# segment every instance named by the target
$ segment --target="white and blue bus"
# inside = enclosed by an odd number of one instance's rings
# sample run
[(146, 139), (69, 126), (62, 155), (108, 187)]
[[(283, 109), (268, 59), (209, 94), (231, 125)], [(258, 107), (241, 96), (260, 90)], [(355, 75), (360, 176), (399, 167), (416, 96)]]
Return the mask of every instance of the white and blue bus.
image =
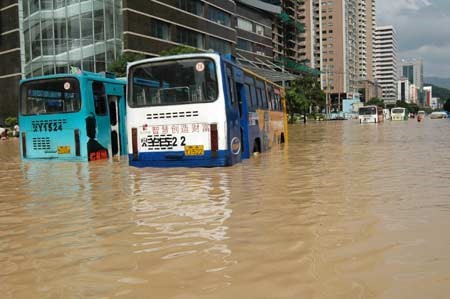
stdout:
[(383, 109), (375, 105), (367, 105), (369, 106), (364, 106), (360, 108), (359, 109), (359, 114), (358, 118), (360, 123), (378, 123), (383, 122), (384, 118)]
[(99, 74), (87, 72), (82, 72), (78, 74), (61, 74), (38, 77), (21, 81), (20, 86), (19, 121), (20, 131), (21, 156), (25, 159), (46, 159), (88, 161), (109, 159), (113, 157), (127, 154), (127, 146), (125, 112), (126, 114), (125, 93), (126, 80), (116, 80), (112, 74)]
[(214, 53), (190, 54), (152, 58), (128, 64), (127, 77), (128, 94), (127, 99), (127, 121), (129, 164), (136, 167), (151, 166), (157, 167), (178, 166), (223, 166), (232, 165), (250, 157), (253, 153), (266, 151), (275, 145), (287, 141), (287, 126), (286, 109), (283, 88), (235, 64), (231, 58), (227, 58)]
[(408, 120), (409, 118), (409, 114), (408, 109), (407, 109), (403, 107), (396, 107), (391, 109), (391, 120), (395, 121)]

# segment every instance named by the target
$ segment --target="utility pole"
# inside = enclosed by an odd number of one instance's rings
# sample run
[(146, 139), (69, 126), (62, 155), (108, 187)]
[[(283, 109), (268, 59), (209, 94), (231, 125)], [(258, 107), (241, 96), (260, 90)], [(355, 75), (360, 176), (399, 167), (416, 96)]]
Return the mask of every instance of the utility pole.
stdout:
[(330, 90), (329, 74), (329, 70), (327, 66), (326, 69), (326, 93), (325, 91), (326, 97), (326, 117), (327, 121), (329, 119), (330, 107), (330, 99), (329, 97), (330, 93), (329, 88)]

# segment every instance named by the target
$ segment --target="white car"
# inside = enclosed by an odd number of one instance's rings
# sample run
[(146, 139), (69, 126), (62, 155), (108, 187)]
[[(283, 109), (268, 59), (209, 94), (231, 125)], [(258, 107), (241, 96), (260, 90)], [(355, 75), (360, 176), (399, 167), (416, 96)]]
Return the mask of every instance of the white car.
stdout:
[(433, 119), (441, 119), (448, 118), (448, 117), (447, 113), (443, 111), (438, 111), (440, 112), (433, 112), (430, 114), (430, 118)]

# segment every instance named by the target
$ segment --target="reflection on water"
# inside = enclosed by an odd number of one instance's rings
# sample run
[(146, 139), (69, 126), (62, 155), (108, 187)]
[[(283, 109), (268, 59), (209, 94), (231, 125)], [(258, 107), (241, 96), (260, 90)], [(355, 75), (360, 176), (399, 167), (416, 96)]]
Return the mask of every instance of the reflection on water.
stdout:
[(450, 220), (449, 183), (450, 175), (450, 121), (428, 119), (423, 122), (388, 122), (378, 125), (361, 125), (353, 121), (318, 123), (290, 127), (290, 144), (230, 168), (174, 169), (130, 168), (126, 161), (85, 163), (50, 162), (24, 162), (20, 160), (17, 139), (0, 142), (0, 176), (0, 291), (3, 298), (238, 298), (444, 298), (450, 297), (450, 238), (443, 233)]

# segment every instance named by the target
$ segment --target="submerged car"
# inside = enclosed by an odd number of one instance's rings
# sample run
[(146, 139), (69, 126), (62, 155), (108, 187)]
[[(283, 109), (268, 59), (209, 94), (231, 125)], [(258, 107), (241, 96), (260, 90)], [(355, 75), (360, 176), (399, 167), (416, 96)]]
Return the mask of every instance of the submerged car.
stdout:
[(443, 111), (438, 111), (440, 112), (433, 112), (430, 114), (430, 118), (433, 119), (441, 119), (448, 118), (448, 117), (447, 113)]

